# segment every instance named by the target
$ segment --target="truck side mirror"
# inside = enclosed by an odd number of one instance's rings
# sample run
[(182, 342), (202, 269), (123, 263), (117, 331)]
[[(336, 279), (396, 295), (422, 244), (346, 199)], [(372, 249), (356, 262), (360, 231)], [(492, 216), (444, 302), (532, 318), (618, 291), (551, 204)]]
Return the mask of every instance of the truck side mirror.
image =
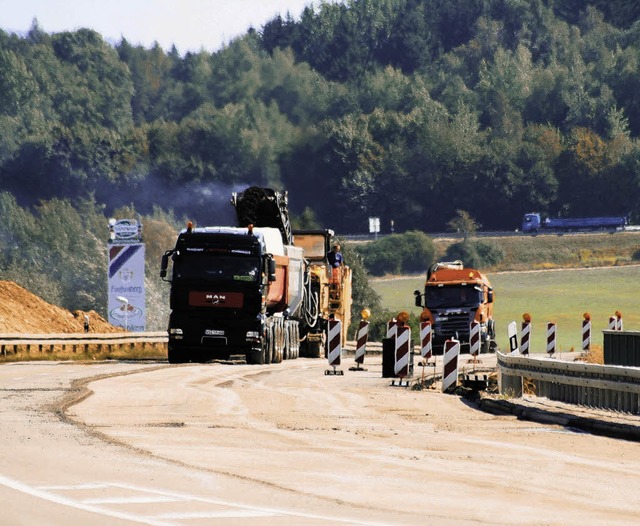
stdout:
[(493, 303), (494, 298), (493, 293), (493, 289), (489, 289), (487, 293), (487, 299), (488, 303)]
[(272, 282), (276, 281), (276, 264), (275, 260), (271, 257), (269, 257), (268, 260), (268, 278), (270, 282)]
[(419, 290), (415, 290), (414, 292), (415, 300), (415, 306), (420, 307), (422, 306), (421, 298), (421, 294)]
[(173, 250), (167, 252), (162, 256), (161, 263), (160, 276), (163, 280), (167, 281), (169, 281), (165, 279), (167, 275), (168, 261), (169, 257), (173, 254)]

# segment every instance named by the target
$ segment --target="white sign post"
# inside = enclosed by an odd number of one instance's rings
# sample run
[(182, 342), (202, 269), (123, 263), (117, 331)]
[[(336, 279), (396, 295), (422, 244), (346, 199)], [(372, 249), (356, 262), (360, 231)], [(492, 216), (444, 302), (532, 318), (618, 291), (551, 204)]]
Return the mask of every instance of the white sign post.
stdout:
[(380, 221), (379, 217), (370, 217), (369, 220), (369, 232), (374, 234), (375, 235), (375, 239), (377, 239), (377, 235), (380, 231)]

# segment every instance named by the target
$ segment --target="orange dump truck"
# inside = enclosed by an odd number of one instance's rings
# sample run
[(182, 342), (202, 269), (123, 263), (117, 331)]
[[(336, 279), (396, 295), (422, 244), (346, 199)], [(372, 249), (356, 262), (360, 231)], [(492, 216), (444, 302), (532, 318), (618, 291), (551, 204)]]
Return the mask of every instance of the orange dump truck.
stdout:
[(423, 293), (415, 291), (415, 305), (424, 308), (419, 319), (432, 323), (432, 338), (434, 352), (442, 352), (445, 340), (457, 338), (463, 346), (469, 347), (470, 323), (476, 320), (480, 325), (481, 352), (490, 352), (495, 350), (495, 323), (493, 317), (494, 292), (490, 282), (484, 274), (472, 268), (465, 268), (461, 261), (435, 263), (429, 268)]

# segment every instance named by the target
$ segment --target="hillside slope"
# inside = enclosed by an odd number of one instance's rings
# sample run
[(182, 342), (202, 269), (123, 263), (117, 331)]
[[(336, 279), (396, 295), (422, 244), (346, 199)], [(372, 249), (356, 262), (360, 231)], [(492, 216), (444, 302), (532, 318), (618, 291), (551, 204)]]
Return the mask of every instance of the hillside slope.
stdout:
[(121, 328), (112, 326), (94, 311), (85, 312), (81, 311), (70, 312), (60, 307), (52, 305), (11, 281), (0, 281), (0, 333), (27, 333), (36, 334), (59, 333), (77, 333), (84, 332), (83, 322), (85, 314), (89, 316), (91, 333), (122, 332)]

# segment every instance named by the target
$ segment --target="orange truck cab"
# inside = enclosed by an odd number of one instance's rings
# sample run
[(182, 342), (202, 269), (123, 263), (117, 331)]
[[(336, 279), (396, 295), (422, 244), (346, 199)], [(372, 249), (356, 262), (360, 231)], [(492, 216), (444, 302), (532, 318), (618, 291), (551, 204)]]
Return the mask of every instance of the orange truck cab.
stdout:
[(432, 339), (434, 352), (441, 353), (446, 340), (454, 338), (460, 341), (461, 346), (469, 348), (470, 325), (472, 321), (477, 321), (480, 325), (481, 352), (495, 352), (495, 323), (493, 317), (494, 292), (491, 284), (486, 276), (477, 270), (465, 267), (461, 261), (435, 263), (429, 268), (423, 294), (417, 289), (414, 293), (416, 306), (424, 308), (420, 316), (420, 321), (429, 321), (432, 325)]

